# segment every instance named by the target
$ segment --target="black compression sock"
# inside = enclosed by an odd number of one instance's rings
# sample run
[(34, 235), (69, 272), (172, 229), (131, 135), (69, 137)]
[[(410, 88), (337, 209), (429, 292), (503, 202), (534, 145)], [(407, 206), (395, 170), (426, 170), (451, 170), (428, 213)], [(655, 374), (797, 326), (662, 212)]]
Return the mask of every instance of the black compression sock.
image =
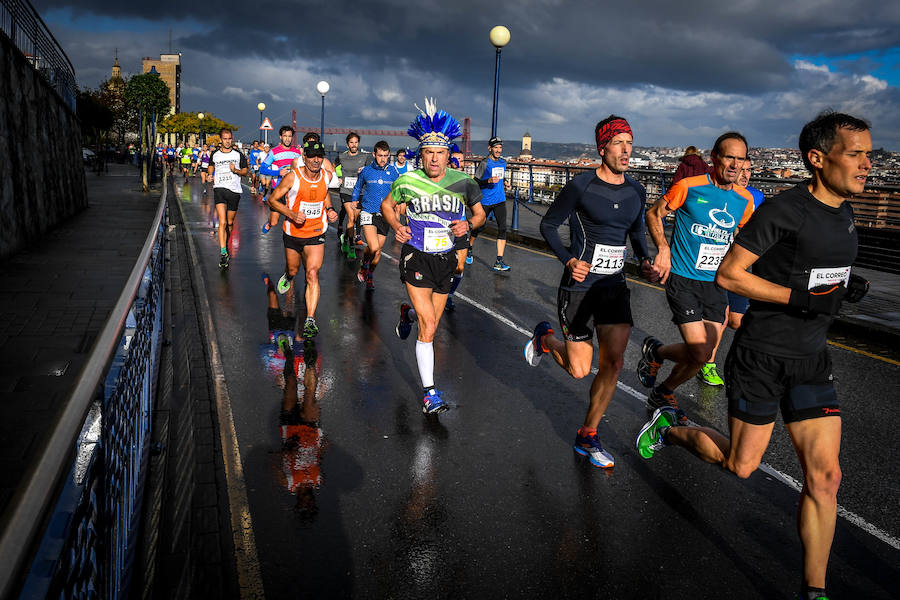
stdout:
[(804, 585), (801, 593), (801, 597), (804, 600), (816, 600), (819, 598), (828, 597), (825, 588), (820, 588)]
[(660, 384), (656, 386), (656, 391), (660, 394), (664, 395), (673, 393), (673, 391), (669, 389), (663, 384)]

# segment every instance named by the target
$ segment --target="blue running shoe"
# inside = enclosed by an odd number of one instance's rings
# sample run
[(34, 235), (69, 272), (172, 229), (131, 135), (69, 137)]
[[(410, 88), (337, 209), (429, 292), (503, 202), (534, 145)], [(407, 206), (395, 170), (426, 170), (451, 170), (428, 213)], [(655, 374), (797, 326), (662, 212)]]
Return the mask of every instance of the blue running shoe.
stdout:
[(472, 254), (471, 250), (470, 250), (466, 257), (465, 262), (468, 266), (469, 265), (473, 264), (474, 258), (473, 254)]
[(576, 435), (575, 442), (573, 446), (574, 451), (583, 456), (587, 456), (592, 465), (602, 468), (610, 468), (614, 467), (614, 459), (608, 452), (603, 449), (600, 441), (596, 434), (588, 436), (582, 436), (579, 431)]
[(267, 234), (270, 231), (271, 227), (270, 223), (267, 221), (262, 225), (261, 229), (263, 234)]
[(394, 331), (401, 340), (406, 340), (410, 334), (412, 326), (412, 321), (409, 317), (409, 312), (412, 306), (404, 302), (400, 307), (400, 319)]
[(442, 400), (442, 393), (433, 388), (424, 395), (423, 413), (430, 414), (436, 414), (450, 409)]
[(492, 268), (495, 271), (508, 271), (511, 267), (504, 262), (502, 258), (498, 258), (495, 262)]
[(535, 326), (533, 336), (526, 345), (524, 349), (524, 356), (529, 365), (534, 367), (538, 365), (542, 356), (546, 352), (541, 343), (542, 337), (549, 333), (553, 333), (553, 330), (548, 322), (544, 321)]

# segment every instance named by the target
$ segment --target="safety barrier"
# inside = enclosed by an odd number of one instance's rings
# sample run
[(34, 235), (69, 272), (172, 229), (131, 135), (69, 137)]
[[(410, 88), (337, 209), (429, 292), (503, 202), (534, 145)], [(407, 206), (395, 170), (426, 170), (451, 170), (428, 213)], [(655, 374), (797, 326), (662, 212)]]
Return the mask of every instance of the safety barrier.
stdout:
[(34, 8), (27, 0), (0, 0), (0, 28), (25, 56), (27, 60), (47, 81), (53, 89), (57, 92), (73, 112), (76, 107), (77, 82), (73, 65), (61, 47)]
[(41, 598), (126, 598), (139, 526), (141, 500), (149, 451), (151, 416), (155, 397), (162, 328), (167, 223), (164, 191), (153, 224), (134, 267), (81, 373), (38, 463), (9, 507), (10, 517), (0, 537), (0, 597)]

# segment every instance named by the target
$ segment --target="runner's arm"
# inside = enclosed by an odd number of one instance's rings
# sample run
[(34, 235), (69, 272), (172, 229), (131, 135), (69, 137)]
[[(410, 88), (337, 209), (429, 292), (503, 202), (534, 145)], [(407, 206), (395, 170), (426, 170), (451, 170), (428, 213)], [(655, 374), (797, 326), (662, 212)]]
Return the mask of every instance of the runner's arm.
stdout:
[(395, 211), (397, 204), (393, 198), (392, 193), (388, 193), (381, 205), (381, 214), (390, 227), (394, 230), (396, 240), (402, 243), (411, 239), (411, 233), (409, 227), (401, 224)]
[(294, 222), (302, 223), (305, 219), (304, 213), (295, 213), (289, 209), (282, 200), (293, 185), (295, 176), (293, 172), (289, 172), (281, 181), (269, 197), (268, 202), (270, 209), (283, 215)]
[(580, 192), (573, 183), (569, 182), (563, 188), (557, 198), (549, 208), (540, 222), (540, 232), (545, 241), (550, 245), (551, 249), (561, 262), (565, 265), (572, 259), (576, 257), (565, 247), (558, 230), (575, 210)]
[(747, 271), (760, 257), (747, 249), (737, 244), (732, 244), (716, 273), (716, 283), (727, 290), (755, 300), (786, 305), (790, 301), (791, 289), (771, 282)]
[(480, 162), (475, 171), (473, 179), (478, 183), (479, 187), (483, 188), (488, 187), (491, 183), (489, 177), (485, 178), (487, 159), (484, 160)]
[(280, 177), (280, 169), (273, 167), (274, 158), (274, 154), (271, 150), (262, 161), (260, 164), (259, 172), (264, 175), (275, 177)]

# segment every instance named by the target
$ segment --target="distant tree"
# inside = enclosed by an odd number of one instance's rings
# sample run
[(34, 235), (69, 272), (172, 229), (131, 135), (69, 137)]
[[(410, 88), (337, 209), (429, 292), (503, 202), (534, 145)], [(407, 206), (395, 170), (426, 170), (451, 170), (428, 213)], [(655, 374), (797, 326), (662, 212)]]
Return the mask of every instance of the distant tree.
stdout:
[(125, 94), (127, 80), (122, 78), (112, 78), (101, 83), (98, 89), (100, 101), (110, 109), (113, 115), (113, 121), (112, 130), (115, 134), (117, 143), (121, 145), (125, 142), (126, 135), (130, 132), (137, 132), (139, 127), (137, 110), (126, 103)]
[[(140, 133), (140, 148), (143, 156), (147, 156), (154, 117), (158, 121), (168, 112), (170, 105), (168, 85), (158, 76), (151, 73), (147, 73), (139, 75), (134, 75), (128, 81), (125, 88), (125, 105), (139, 113), (139, 121), (142, 125)], [(149, 161), (145, 159), (142, 163), (142, 174), (143, 190), (148, 191), (148, 176), (147, 169)]]
[[(80, 122), (83, 136), (88, 146), (93, 145), (97, 153), (98, 159), (102, 160), (104, 154), (101, 148), (102, 140), (113, 125), (114, 119), (112, 111), (102, 102), (98, 90), (83, 89), (78, 91), (76, 98), (76, 114)], [(102, 163), (98, 161), (98, 169)]]
[(212, 134), (217, 134), (223, 127), (237, 130), (237, 127), (220, 119), (209, 113), (204, 112), (204, 119), (199, 119), (198, 113), (190, 112), (183, 112), (170, 115), (158, 124), (158, 130), (162, 133), (171, 133), (181, 136), (182, 141), (186, 140), (188, 136), (203, 133), (208, 136)]

